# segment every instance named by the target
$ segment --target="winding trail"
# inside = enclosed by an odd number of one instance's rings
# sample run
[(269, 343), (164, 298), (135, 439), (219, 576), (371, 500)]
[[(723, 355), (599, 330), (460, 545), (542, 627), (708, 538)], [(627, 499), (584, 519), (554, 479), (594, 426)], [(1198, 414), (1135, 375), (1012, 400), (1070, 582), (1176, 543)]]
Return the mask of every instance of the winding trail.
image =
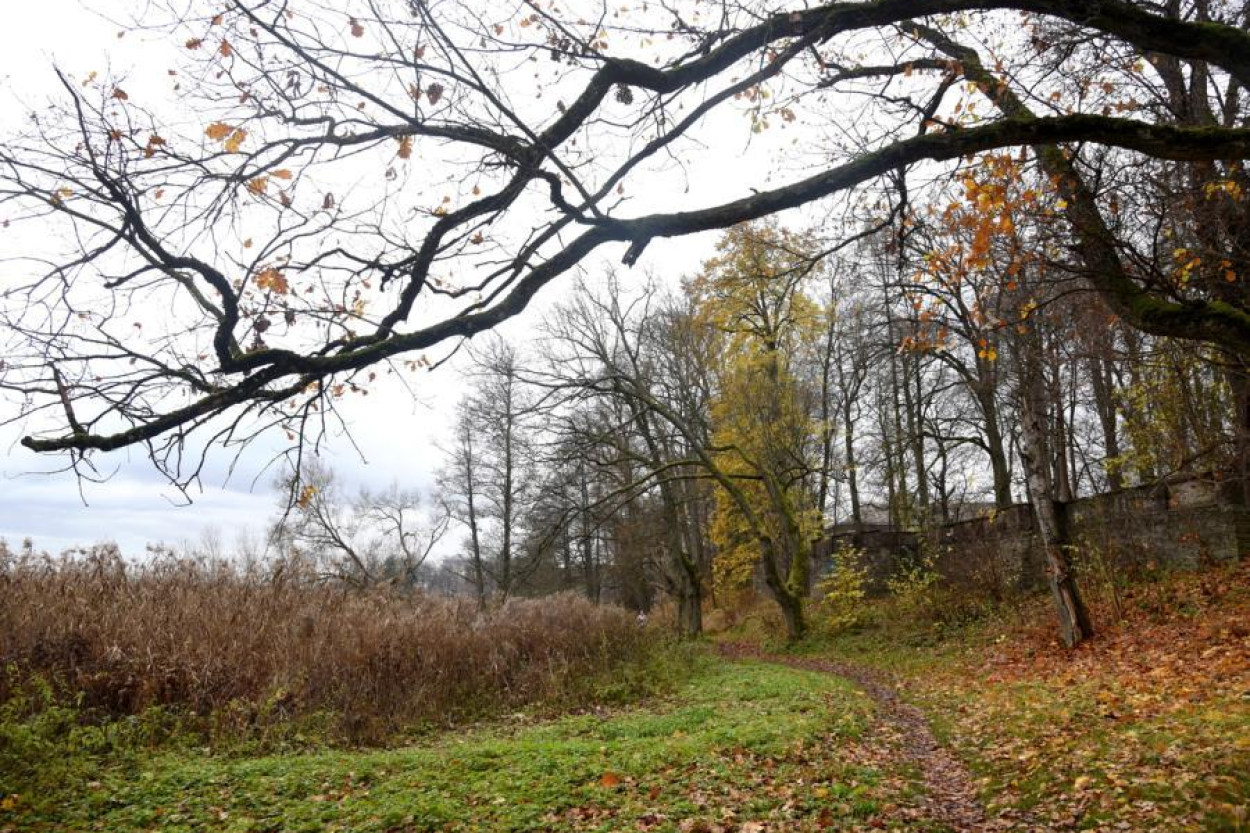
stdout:
[(723, 643), (718, 646), (721, 655), (729, 659), (751, 659), (836, 675), (850, 680), (860, 687), (877, 705), (881, 719), (898, 741), (901, 754), (918, 767), (925, 790), (920, 809), (925, 820), (942, 825), (944, 829), (961, 833), (978, 833), (1005, 829), (1002, 825), (988, 820), (976, 793), (970, 773), (953, 753), (936, 740), (925, 717), (919, 709), (903, 701), (896, 690), (888, 684), (880, 673), (863, 667), (824, 659), (792, 657), (766, 653), (756, 646), (739, 643)]

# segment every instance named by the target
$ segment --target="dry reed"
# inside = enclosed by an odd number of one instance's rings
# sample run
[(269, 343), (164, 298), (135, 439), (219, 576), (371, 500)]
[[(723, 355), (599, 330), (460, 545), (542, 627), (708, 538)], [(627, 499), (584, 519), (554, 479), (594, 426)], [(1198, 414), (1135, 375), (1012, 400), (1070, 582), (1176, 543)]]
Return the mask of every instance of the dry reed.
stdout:
[(142, 564), (128, 564), (105, 546), (83, 556), (51, 558), (0, 554), (0, 662), (10, 670), (0, 676), (0, 703), (33, 674), (79, 697), (85, 709), (103, 716), (133, 715), (156, 705), (216, 720), (227, 714), (244, 723), (328, 713), (344, 736), (363, 741), (418, 723), (445, 723), (491, 710), (580, 696), (586, 683), (647, 655), (648, 639), (625, 610), (593, 604), (575, 595), (511, 601), (486, 616), (469, 600), (375, 590), (363, 592), (320, 582), (297, 562), (242, 568), (223, 562), (160, 557)]

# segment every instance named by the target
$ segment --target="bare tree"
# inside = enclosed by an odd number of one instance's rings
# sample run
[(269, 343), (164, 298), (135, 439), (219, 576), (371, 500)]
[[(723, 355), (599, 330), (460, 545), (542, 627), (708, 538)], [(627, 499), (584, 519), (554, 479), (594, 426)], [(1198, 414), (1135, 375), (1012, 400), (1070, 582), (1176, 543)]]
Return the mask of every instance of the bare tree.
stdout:
[[(337, 400), (366, 387), (377, 366), (483, 332), (521, 311), (539, 290), (604, 246), (620, 246), (626, 264), (636, 263), (651, 240), (727, 227), (821, 201), (888, 176), (896, 184), (919, 161), (950, 162), (994, 148), (1032, 146), (1066, 198), (1055, 219), (1073, 229), (1087, 280), (1128, 323), (1153, 333), (1219, 344), (1242, 360), (1250, 351), (1250, 317), (1241, 292), (1173, 288), (1123, 264), (1114, 229), (1103, 221), (1099, 195), (1077, 171), (1076, 144), (1208, 165), (1208, 183), (1245, 179), (1230, 163), (1250, 156), (1250, 130), (1243, 126), (1250, 45), (1235, 3), (1204, 3), (1199, 19), (1122, 0), (1090, 4), (1059, 0), (886, 0), (868, 5), (833, 3), (768, 13), (731, 3), (699, 25), (660, 6), (642, 6), (638, 19), (540, 9), (487, 11), (469, 2), (196, 2), (145, 10), (145, 24), (181, 45), (185, 60), (171, 77), (183, 114), (175, 118), (128, 92), (125, 78), (64, 78), (59, 105), (42, 111), (0, 149), (0, 198), (14, 230), (38, 228), (51, 244), (18, 267), (23, 283), (6, 293), (3, 388), (16, 394), (21, 419), (39, 416), (26, 448), (77, 454), (143, 445), (172, 476), (185, 478), (186, 437), (201, 428), (210, 440), (240, 439), (275, 424), (301, 437)], [(713, 112), (742, 106), (754, 130), (831, 112), (858, 131), (847, 148), (819, 141), (821, 163), (792, 180), (722, 202), (701, 202), (697, 195), (638, 214), (620, 197), (647, 183), (665, 157), (699, 164), (692, 151)], [(926, 33), (918, 19), (951, 12), (969, 12), (967, 40), (1047, 26), (1128, 60), (1147, 57), (1170, 91), (1180, 79), (1218, 101), (1223, 118), (1196, 121), (1094, 95), (1049, 115), (1023, 106), (1024, 96), (1047, 85), (1051, 64), (1084, 59), (1090, 50), (1072, 49), (1052, 59), (1024, 48), (1003, 52), (1001, 69), (969, 60), (963, 46)], [(963, 80), (981, 87), (1003, 117), (970, 121), (942, 106)], [(914, 42), (884, 65), (856, 60), (857, 37), (876, 35), (885, 47), (899, 33)], [(648, 33), (654, 52), (634, 51), (638, 32)], [(1245, 209), (1224, 207), (1235, 227)], [(364, 176), (379, 182), (375, 188), (353, 189)], [(1150, 86), (1128, 72), (1125, 85)]]
[(280, 483), (284, 509), (288, 506), (285, 495), (293, 490), (298, 496), (271, 531), (271, 540), (283, 550), (296, 549), (320, 566), (324, 576), (359, 587), (389, 584), (411, 589), (419, 584), (419, 572), (447, 530), (450, 516), (440, 507), (426, 508), (418, 491), (402, 489), (395, 483), (378, 492), (363, 487), (355, 496), (346, 495), (334, 471), (320, 461), (309, 459), (298, 476), (292, 475)]

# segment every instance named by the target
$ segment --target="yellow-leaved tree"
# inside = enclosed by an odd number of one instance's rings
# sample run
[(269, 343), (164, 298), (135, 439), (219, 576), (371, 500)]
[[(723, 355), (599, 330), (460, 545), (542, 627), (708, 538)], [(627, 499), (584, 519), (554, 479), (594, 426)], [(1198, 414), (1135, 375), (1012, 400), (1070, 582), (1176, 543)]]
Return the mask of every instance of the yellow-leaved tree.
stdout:
[(710, 534), (717, 547), (716, 582), (724, 588), (749, 584), (758, 568), (770, 593), (780, 607), (790, 640), (800, 638), (805, 630), (804, 603), (809, 591), (812, 544), (820, 534), (820, 517), (810, 485), (818, 426), (811, 416), (811, 392), (800, 380), (793, 366), (802, 344), (815, 336), (820, 309), (803, 291), (804, 284), (820, 264), (810, 240), (767, 222), (734, 227), (720, 240), (719, 253), (688, 286), (697, 303), (698, 316), (717, 333), (716, 385), (711, 409), (713, 457), (721, 473)]

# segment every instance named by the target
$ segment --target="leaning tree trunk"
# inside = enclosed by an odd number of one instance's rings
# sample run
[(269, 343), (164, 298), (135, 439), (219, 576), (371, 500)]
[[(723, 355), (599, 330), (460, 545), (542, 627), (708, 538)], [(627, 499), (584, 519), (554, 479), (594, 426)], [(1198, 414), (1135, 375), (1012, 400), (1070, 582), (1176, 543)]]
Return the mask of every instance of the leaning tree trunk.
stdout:
[(1072, 568), (1064, 548), (1065, 543), (1055, 502), (1051, 493), (1040, 406), (1038, 369), (1035, 358), (1025, 361), (1026, 367), (1020, 388), (1021, 422), (1021, 457), (1026, 476), (1029, 498), (1035, 513), (1039, 536), (1045, 556), (1047, 580), (1055, 603), (1062, 641), (1070, 649), (1093, 635), (1089, 614), (1080, 595)]

